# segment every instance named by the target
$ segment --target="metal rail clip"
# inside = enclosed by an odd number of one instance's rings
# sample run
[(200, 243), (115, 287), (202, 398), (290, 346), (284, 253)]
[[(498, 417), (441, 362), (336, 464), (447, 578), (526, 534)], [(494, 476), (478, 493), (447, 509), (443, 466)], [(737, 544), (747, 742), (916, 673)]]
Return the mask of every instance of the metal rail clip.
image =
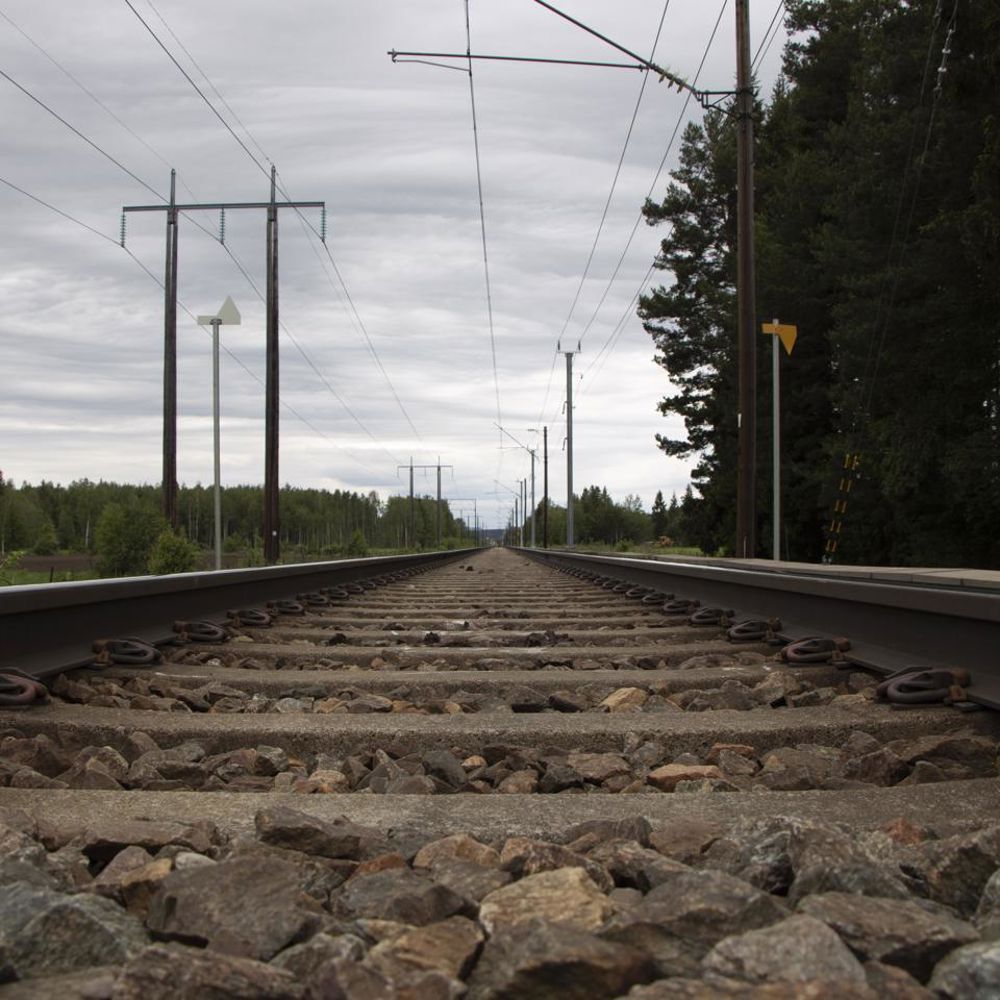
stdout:
[(230, 638), (230, 634), (225, 627), (213, 622), (202, 620), (193, 621), (175, 621), (172, 626), (179, 642), (203, 643), (212, 644), (225, 642)]
[(688, 615), (692, 613), (694, 609), (698, 607), (699, 602), (694, 600), (689, 600), (682, 598), (674, 598), (664, 603), (662, 610), (665, 614)]
[(961, 668), (928, 668), (908, 667), (892, 674), (876, 688), (876, 698), (890, 702), (895, 709), (924, 704), (967, 702), (965, 688), (971, 686), (971, 677), (968, 671)]
[(852, 648), (849, 640), (845, 638), (809, 637), (787, 644), (780, 652), (780, 658), (786, 662), (795, 664), (840, 662), (844, 660), (843, 653)]
[(226, 611), (229, 624), (235, 627), (269, 627), (272, 623), (272, 618), (267, 612), (257, 609), (239, 609)]
[(95, 654), (95, 663), (100, 666), (115, 664), (126, 665), (148, 665), (160, 662), (163, 658), (160, 650), (150, 643), (138, 637), (127, 637), (96, 640), (92, 645), (92, 649)]
[(273, 612), (280, 615), (301, 615), (305, 614), (305, 609), (303, 605), (297, 601), (287, 600), (276, 600), (267, 602), (267, 607)]
[(742, 621), (729, 628), (727, 635), (728, 640), (732, 642), (750, 642), (761, 641), (774, 643), (776, 639), (775, 633), (782, 628), (781, 620), (772, 618), (767, 620), (755, 619), (750, 619)]
[(37, 703), (43, 703), (49, 701), (49, 694), (47, 688), (41, 683), (28, 675), (16, 670), (8, 670), (0, 673), (0, 706), (11, 707), (25, 707)]
[(716, 607), (702, 608), (689, 615), (688, 622), (690, 626), (720, 626), (727, 627), (730, 622), (731, 611)]

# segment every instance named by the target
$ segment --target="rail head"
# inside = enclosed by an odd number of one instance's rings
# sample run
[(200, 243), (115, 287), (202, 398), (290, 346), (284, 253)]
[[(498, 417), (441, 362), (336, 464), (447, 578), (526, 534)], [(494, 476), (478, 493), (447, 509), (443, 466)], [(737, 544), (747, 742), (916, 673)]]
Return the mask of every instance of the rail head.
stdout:
[(841, 574), (804, 573), (733, 566), (594, 555), (561, 551), (520, 550), (546, 564), (595, 570), (639, 585), (676, 593), (708, 605), (735, 610), (737, 617), (781, 619), (783, 634), (793, 638), (807, 635), (846, 636), (851, 640), (851, 662), (888, 674), (908, 666), (964, 668), (973, 676), (969, 700), (1000, 709), (1000, 593), (993, 590), (849, 578)]
[(302, 593), (360, 581), (374, 576), (440, 564), (466, 557), (477, 549), (462, 549), (436, 552), (183, 574), (10, 587), (0, 590), (0, 669), (21, 670), (41, 679), (93, 660), (92, 643), (103, 638), (128, 636), (154, 643), (170, 638), (173, 621), (223, 619), (229, 609), (259, 607), (269, 601), (291, 600)]

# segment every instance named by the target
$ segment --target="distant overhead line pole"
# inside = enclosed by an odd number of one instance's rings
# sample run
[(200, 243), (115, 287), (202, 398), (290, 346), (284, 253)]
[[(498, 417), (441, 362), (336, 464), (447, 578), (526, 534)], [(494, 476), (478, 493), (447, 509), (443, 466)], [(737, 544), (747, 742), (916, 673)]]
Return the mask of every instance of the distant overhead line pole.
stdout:
[[(544, 0), (533, 0), (539, 5), (607, 44), (633, 61), (629, 63), (608, 63), (528, 57), (484, 55), (471, 53), (415, 52), (389, 51), (393, 62), (429, 62), (433, 60), (484, 59), (511, 62), (533, 62), (637, 69), (651, 72), (681, 91), (687, 91), (707, 110), (720, 107), (730, 98), (736, 98), (734, 107), (723, 109), (737, 119), (737, 172), (738, 262), (737, 266), (738, 420), (738, 459), (736, 557), (749, 558), (755, 556), (756, 538), (755, 482), (756, 476), (756, 399), (755, 276), (753, 245), (753, 92), (749, 46), (749, 0), (736, 0), (737, 90), (705, 90), (697, 88), (678, 75), (637, 54)], [(567, 500), (567, 544), (572, 545), (572, 491)], [(571, 432), (568, 427), (567, 443), (571, 451)], [(430, 63), (453, 69), (445, 63)], [(571, 459), (568, 471), (571, 478)]]
[[(176, 171), (171, 171), (170, 201), (166, 204), (125, 206), (122, 212), (165, 212), (167, 221), (165, 288), (164, 357), (163, 500), (164, 515), (173, 528), (177, 526), (176, 430), (177, 412), (176, 387), (176, 344), (178, 245), (178, 213), (190, 211), (218, 210), (223, 219), (226, 211), (251, 209), (267, 211), (266, 252), (267, 273), (266, 292), (265, 469), (263, 527), (264, 556), (268, 563), (277, 562), (280, 554), (278, 493), (279, 489), (279, 436), (278, 432), (279, 390), (278, 336), (279, 324), (278, 289), (278, 208), (320, 208), (324, 214), (320, 237), (325, 240), (325, 201), (276, 201), (276, 168), (271, 166), (270, 200), (258, 202), (225, 202), (178, 204), (175, 199)], [(224, 242), (224, 233), (220, 228), (220, 242)]]
[(409, 469), (409, 500), (410, 544), (415, 545), (414, 469), (437, 469), (436, 520), (436, 533), (438, 547), (441, 543), (441, 469), (453, 469), (453, 465), (443, 465), (439, 462), (435, 464), (414, 465), (412, 457), (409, 464), (397, 466), (397, 472), (401, 469)]

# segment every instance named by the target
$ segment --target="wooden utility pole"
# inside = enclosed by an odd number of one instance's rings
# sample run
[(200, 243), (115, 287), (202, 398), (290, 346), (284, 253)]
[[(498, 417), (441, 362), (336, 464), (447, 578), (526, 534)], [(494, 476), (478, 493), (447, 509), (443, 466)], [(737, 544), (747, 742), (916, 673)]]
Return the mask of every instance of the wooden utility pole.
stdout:
[(276, 200), (276, 171), (272, 164), (271, 173), (270, 202), (267, 208), (266, 249), (266, 366), (265, 389), (265, 454), (263, 526), (265, 563), (276, 563), (280, 557), (279, 472), (279, 354), (278, 343), (279, 321), (278, 292), (278, 222)]
[(754, 231), (754, 180), (753, 169), (754, 147), (753, 106), (749, 29), (749, 0), (736, 0), (737, 74), (736, 112), (737, 117), (737, 246), (738, 364), (738, 469), (735, 554), (737, 558), (753, 558), (756, 553), (755, 481), (756, 477), (756, 369)]
[[(163, 466), (163, 497), (165, 517), (175, 528), (178, 522), (177, 505), (176, 457), (177, 387), (176, 378), (177, 355), (176, 344), (178, 247), (178, 213), (192, 211), (267, 210), (266, 251), (267, 278), (266, 289), (265, 470), (263, 527), (263, 549), (267, 563), (277, 562), (280, 554), (279, 534), (278, 411), (280, 402), (278, 356), (279, 311), (278, 306), (278, 208), (319, 208), (324, 212), (320, 238), (325, 241), (325, 201), (276, 201), (276, 168), (271, 167), (270, 199), (266, 202), (177, 204), (175, 197), (175, 171), (171, 171), (170, 201), (165, 205), (124, 206), (123, 213), (166, 211), (167, 225), (165, 285), (165, 308)], [(126, 243), (122, 229), (122, 246)]]
[(170, 200), (166, 210), (166, 227), (164, 329), (162, 498), (164, 518), (174, 531), (178, 527), (176, 451), (177, 416), (177, 266), (178, 234), (176, 200), (176, 171), (171, 169)]

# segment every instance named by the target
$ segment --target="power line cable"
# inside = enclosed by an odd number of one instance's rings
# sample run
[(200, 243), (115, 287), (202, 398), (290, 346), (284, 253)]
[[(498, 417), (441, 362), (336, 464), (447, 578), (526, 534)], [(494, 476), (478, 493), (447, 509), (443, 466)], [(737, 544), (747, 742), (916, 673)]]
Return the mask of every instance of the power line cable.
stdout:
[(44, 110), (118, 168), (155, 196), (163, 200), (162, 196), (149, 184), (74, 126), (40, 98), (35, 95), (6, 72), (0, 68), (0, 75), (8, 81), (32, 101)]
[(243, 149), (257, 167), (269, 178), (270, 173), (267, 167), (261, 163), (249, 148), (216, 108), (198, 85), (163, 42), (152, 27), (129, 0), (124, 0), (125, 3), (145, 28), (157, 44), (195, 90), (215, 116)]
[(220, 101), (266, 162), (273, 162), (271, 158), (265, 151), (223, 95), (216, 87), (208, 75), (167, 22), (161, 13), (151, 0), (146, 0), (148, 5), (182, 51), (201, 75), (208, 86)]
[[(418, 440), (422, 439), (400, 398), (377, 351), (330, 250), (326, 243), (325, 234), (317, 233), (315, 229), (296, 206), (295, 211), (301, 223), (311, 229), (325, 248), (326, 254), (341, 286), (357, 325), (366, 341), (370, 353), (375, 361), (403, 415)], [(186, 71), (148, 24), (135, 9), (130, 0), (125, 0), (162, 49), (256, 165), (263, 169), (261, 165)], [(201, 74), (208, 85), (234, 117), (248, 137), (266, 160), (270, 159), (249, 129), (239, 118), (211, 80), (150, 0), (146, 0), (171, 36)], [(283, 329), (309, 364), (360, 426), (360, 421), (339, 395), (338, 396), (303, 349), (282, 324)], [(276, 186), (288, 201), (292, 200), (286, 188), (276, 182)], [(242, 265), (238, 265), (242, 273), (247, 277)], [(399, 459), (388, 452), (395, 462)], [(235, 260), (232, 253), (226, 248), (227, 252)], [(366, 434), (372, 435), (365, 427)]]
[(487, 247), (486, 227), (476, 106), (474, 82), (471, 53), (471, 32), (469, 12), (469, 0), (464, 0), (467, 43), (468, 72), (476, 168), (476, 173), (483, 254), (487, 308), (490, 336), (491, 351), (497, 414), (497, 422), (502, 428), (502, 420), (494, 322)]
[[(0, 177), (0, 182), (77, 226), (121, 249), (119, 241), (82, 221), (47, 201), (6, 179)], [(373, 472), (379, 471), (366, 463), (318, 428), (283, 398), (282, 404), (285, 409), (322, 438), (347, 455), (355, 462)], [(264, 386), (264, 381), (231, 349), (222, 343), (221, 348), (237, 365), (260, 385)], [(162, 289), (164, 287), (162, 279), (157, 275), (138, 257), (127, 246), (124, 251), (144, 273)], [(180, 307), (194, 323), (198, 323), (196, 316), (183, 302), (178, 302)]]

